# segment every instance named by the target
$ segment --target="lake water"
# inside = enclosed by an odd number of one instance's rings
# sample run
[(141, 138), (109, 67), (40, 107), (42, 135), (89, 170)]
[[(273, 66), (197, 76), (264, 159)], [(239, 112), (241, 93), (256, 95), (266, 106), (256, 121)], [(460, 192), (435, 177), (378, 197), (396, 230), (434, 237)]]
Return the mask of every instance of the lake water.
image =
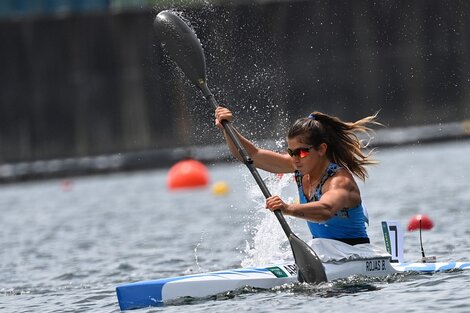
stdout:
[[(226, 196), (214, 196), (209, 188), (171, 193), (166, 187), (167, 170), (160, 170), (20, 183), (0, 186), (0, 312), (119, 312), (115, 289), (118, 284), (257, 264), (281, 254), (287, 249), (284, 236), (276, 219), (263, 208), (263, 199), (247, 169), (241, 164), (208, 165), (212, 182), (225, 181), (232, 191)], [(435, 224), (434, 229), (423, 234), (425, 252), (441, 260), (470, 261), (470, 141), (460, 142), (381, 149), (376, 156), (382, 163), (370, 169), (370, 180), (360, 186), (372, 220), (368, 231), (374, 244), (383, 246), (380, 220), (399, 220), (405, 227), (411, 215), (422, 213), (431, 217)], [(437, 312), (470, 312), (469, 292), (470, 270), (432, 275), (403, 275), (380, 279), (357, 279), (328, 283), (313, 287), (299, 285), (271, 290), (241, 290), (204, 299), (185, 300), (166, 307), (141, 309), (135, 312), (275, 312), (281, 310), (300, 312)], [(405, 235), (405, 257), (409, 262), (420, 258), (418, 232), (412, 232)], [(273, 194), (280, 193), (287, 198), (294, 198), (292, 184), (282, 189), (279, 183), (268, 182)], [(307, 240), (308, 232), (304, 222), (288, 218), (288, 222), (299, 236)]]

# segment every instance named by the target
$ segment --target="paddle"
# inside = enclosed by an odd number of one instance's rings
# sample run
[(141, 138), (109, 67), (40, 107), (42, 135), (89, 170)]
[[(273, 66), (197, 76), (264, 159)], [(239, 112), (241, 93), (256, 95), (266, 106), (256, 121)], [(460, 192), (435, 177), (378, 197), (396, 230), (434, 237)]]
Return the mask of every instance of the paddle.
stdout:
[[(183, 71), (186, 75), (202, 92), (205, 98), (216, 109), (218, 105), (206, 82), (206, 66), (204, 53), (200, 42), (195, 33), (175, 12), (169, 11), (162, 11), (156, 17), (154, 23), (154, 29), (171, 57)], [(293, 233), (280, 210), (273, 211), (289, 240), (298, 269), (299, 273), (299, 282), (316, 283), (327, 281), (327, 279), (323, 265), (313, 249)], [(234, 131), (229, 121), (223, 119), (222, 124), (226, 132), (235, 145), (245, 164), (250, 171), (265, 197), (270, 197), (271, 195), (250, 157), (245, 150)]]

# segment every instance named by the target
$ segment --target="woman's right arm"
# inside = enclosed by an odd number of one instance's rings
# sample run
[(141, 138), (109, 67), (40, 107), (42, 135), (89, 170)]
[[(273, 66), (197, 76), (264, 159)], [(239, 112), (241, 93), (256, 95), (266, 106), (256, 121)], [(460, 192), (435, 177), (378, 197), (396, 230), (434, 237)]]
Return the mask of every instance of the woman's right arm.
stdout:
[[(282, 154), (269, 150), (257, 148), (254, 144), (239, 133), (238, 130), (234, 129), (237, 136), (238, 136), (239, 140), (254, 163), (255, 167), (274, 173), (290, 173), (294, 171), (294, 168), (290, 156), (286, 154)], [(216, 126), (224, 131), (224, 135), (230, 151), (234, 157), (243, 162), (243, 160), (235, 145), (223, 128), (221, 124), (222, 120), (232, 121), (233, 117), (232, 113), (226, 108), (222, 107), (218, 107), (215, 112), (216, 120)]]

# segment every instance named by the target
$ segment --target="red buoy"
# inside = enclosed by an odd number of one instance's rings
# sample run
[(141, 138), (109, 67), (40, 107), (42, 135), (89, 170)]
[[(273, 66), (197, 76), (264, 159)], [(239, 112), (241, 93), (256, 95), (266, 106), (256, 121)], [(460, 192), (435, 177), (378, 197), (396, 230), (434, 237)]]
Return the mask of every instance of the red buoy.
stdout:
[(207, 169), (205, 165), (198, 161), (194, 160), (186, 160), (175, 163), (170, 169), (167, 176), (167, 184), (168, 188), (172, 190), (176, 189), (187, 188), (203, 187), (207, 185), (209, 181), (209, 174)]
[(71, 191), (73, 186), (73, 182), (70, 180), (66, 180), (62, 181), (62, 190), (65, 191)]
[(419, 214), (414, 216), (409, 220), (408, 225), (407, 227), (408, 231), (414, 231), (419, 229), (428, 230), (432, 229), (434, 225), (433, 224), (432, 220), (427, 216), (425, 215)]

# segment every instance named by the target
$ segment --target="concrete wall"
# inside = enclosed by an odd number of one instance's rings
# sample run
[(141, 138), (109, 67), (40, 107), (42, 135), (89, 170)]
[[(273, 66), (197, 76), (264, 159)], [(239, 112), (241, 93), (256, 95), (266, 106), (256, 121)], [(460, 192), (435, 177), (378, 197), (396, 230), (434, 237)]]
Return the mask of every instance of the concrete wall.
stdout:
[[(300, 1), (192, 9), (180, 8), (184, 15), (190, 20), (205, 48), (208, 68), (209, 84), (220, 101), (237, 112), (237, 126), (255, 138), (281, 138), (292, 120), (317, 109), (351, 120), (380, 111), (381, 121), (389, 126), (402, 126), (463, 120), (470, 117), (470, 1), (423, 1)], [(0, 21), (0, 163), (113, 153), (220, 142), (222, 137), (212, 128), (212, 111), (164, 53), (153, 33), (152, 22), (158, 8), (151, 12), (141, 11), (48, 17), (5, 19)]]

